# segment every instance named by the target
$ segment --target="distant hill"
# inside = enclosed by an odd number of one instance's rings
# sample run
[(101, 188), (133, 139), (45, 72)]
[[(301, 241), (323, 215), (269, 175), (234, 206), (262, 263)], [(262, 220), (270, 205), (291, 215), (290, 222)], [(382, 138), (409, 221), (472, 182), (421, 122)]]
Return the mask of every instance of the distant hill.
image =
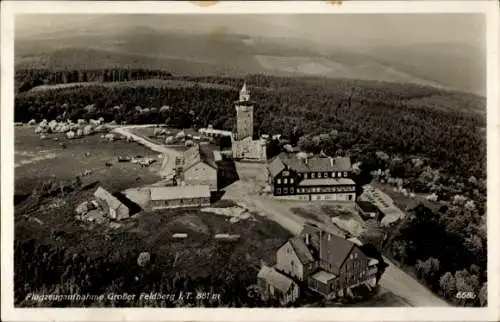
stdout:
[(100, 27), (76, 24), (70, 29), (50, 29), (35, 36), (23, 36), (15, 41), (16, 68), (49, 68), (53, 69), (94, 68), (109, 68), (118, 67), (164, 69), (176, 75), (205, 75), (240, 76), (251, 73), (259, 73), (280, 76), (316, 76), (422, 84), (442, 88), (452, 89), (484, 95), (485, 91), (485, 62), (478, 59), (481, 49), (447, 44), (421, 44), (409, 46), (343, 48), (339, 46), (323, 46), (307, 40), (292, 38), (258, 37), (231, 33), (230, 31), (214, 29), (210, 32), (196, 33), (157, 29), (139, 24), (118, 28), (112, 18), (101, 23)]

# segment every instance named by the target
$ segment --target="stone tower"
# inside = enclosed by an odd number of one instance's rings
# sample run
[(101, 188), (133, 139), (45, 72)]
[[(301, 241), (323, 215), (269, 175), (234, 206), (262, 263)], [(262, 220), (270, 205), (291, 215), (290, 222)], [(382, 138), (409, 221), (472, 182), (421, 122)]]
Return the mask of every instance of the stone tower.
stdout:
[(239, 99), (240, 100), (235, 103), (236, 107), (237, 117), (236, 136), (236, 140), (240, 140), (244, 139), (248, 137), (253, 137), (253, 104), (250, 100), (250, 93), (247, 88), (245, 82), (240, 92)]

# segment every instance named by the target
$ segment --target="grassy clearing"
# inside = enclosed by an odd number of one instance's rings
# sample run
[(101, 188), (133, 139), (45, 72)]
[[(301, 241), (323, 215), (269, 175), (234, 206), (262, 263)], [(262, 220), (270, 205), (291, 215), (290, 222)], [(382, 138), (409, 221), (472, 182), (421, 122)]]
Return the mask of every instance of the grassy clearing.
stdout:
[[(98, 181), (110, 190), (117, 191), (131, 187), (149, 183), (154, 183), (160, 179), (156, 172), (160, 162), (154, 164), (148, 168), (142, 168), (138, 165), (129, 163), (117, 163), (117, 156), (139, 155), (157, 158), (157, 154), (137, 143), (128, 143), (124, 140), (108, 142), (97, 135), (89, 136), (73, 140), (67, 140), (63, 135), (57, 134), (50, 135), (48, 140), (41, 140), (32, 127), (23, 127), (15, 129), (15, 141), (16, 163), (33, 154), (42, 154), (46, 151), (56, 156), (49, 159), (40, 159), (34, 162), (20, 166), (15, 169), (15, 194), (29, 194), (40, 180), (45, 180), (53, 176), (58, 180), (71, 180), (85, 170), (92, 170), (92, 174), (82, 179), (86, 182)], [(110, 160), (113, 164), (110, 168), (104, 164)], [(60, 143), (64, 143), (67, 147), (62, 149)], [(54, 137), (58, 137), (58, 141), (53, 141)], [(91, 154), (86, 157), (86, 153)]]
[(146, 79), (144, 80), (127, 81), (117, 82), (80, 82), (64, 84), (42, 85), (33, 88), (29, 91), (40, 91), (63, 88), (65, 88), (95, 86), (100, 86), (112, 88), (115, 87), (146, 87), (169, 88), (185, 88), (199, 86), (200, 88), (219, 89), (237, 89), (228, 85), (204, 82), (200, 82), (181, 80), (167, 79)]
[(442, 205), (446, 205), (446, 202), (433, 202), (426, 199), (422, 194), (418, 194), (413, 198), (408, 196), (404, 196), (402, 193), (393, 191), (393, 187), (386, 184), (374, 183), (373, 185), (388, 195), (393, 201), (395, 205), (403, 211), (407, 211), (414, 208), (420, 204), (422, 204), (427, 207), (436, 212)]
[[(52, 245), (53, 247), (62, 246), (69, 252), (74, 252), (94, 258), (105, 256), (113, 256), (114, 248), (126, 249), (132, 253), (147, 251), (158, 257), (158, 265), (174, 263), (175, 270), (193, 277), (214, 275), (219, 266), (229, 263), (238, 263), (239, 267), (246, 266), (256, 274), (262, 260), (274, 265), (276, 249), (291, 236), (288, 232), (275, 223), (261, 218), (231, 224), (228, 219), (221, 216), (203, 213), (197, 209), (173, 210), (154, 212), (143, 212), (121, 222), (122, 228), (112, 230), (103, 225), (90, 228), (75, 221), (72, 211), (76, 203), (90, 197), (89, 192), (82, 192), (69, 197), (67, 205), (54, 211), (41, 211), (33, 215), (44, 224), (25, 219), (18, 219), (16, 225), (16, 239), (34, 238), (40, 244)], [(213, 236), (220, 233), (238, 234), (242, 237), (236, 242), (217, 241)], [(222, 262), (214, 261), (213, 258), (223, 243), (232, 250)], [(172, 237), (173, 233), (188, 233), (188, 238), (178, 241)]]

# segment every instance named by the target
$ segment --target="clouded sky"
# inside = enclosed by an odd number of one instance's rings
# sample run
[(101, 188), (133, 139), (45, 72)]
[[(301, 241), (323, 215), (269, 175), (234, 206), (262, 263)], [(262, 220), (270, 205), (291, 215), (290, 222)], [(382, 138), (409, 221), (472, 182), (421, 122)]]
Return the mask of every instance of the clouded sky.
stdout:
[(296, 37), (307, 39), (322, 43), (348, 46), (369, 45), (400, 45), (418, 43), (452, 42), (473, 45), (480, 45), (484, 43), (485, 35), (485, 16), (478, 14), (353, 14), (277, 15), (271, 15), (52, 15), (22, 16), (16, 17), (16, 29), (20, 35), (64, 30), (64, 28), (91, 28), (105, 31), (128, 26), (146, 26), (160, 30), (175, 29), (193, 32), (233, 32), (255, 36)]

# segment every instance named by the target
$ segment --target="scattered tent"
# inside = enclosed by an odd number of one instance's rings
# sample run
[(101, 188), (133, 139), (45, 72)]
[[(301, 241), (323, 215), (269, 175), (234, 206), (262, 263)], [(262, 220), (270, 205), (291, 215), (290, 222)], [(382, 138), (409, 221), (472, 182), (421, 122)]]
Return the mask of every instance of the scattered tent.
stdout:
[(168, 136), (167, 138), (166, 136), (165, 143), (166, 144), (172, 144), (174, 141), (174, 137), (172, 136)]
[(67, 138), (70, 139), (74, 139), (75, 137), (75, 132), (71, 131), (70, 131), (66, 133)]
[(175, 136), (176, 139), (181, 139), (185, 138), (186, 135), (184, 131), (179, 131)]
[(93, 129), (92, 125), (89, 125), (85, 126), (83, 130), (83, 134), (87, 136), (88, 135), (92, 134), (93, 133)]

